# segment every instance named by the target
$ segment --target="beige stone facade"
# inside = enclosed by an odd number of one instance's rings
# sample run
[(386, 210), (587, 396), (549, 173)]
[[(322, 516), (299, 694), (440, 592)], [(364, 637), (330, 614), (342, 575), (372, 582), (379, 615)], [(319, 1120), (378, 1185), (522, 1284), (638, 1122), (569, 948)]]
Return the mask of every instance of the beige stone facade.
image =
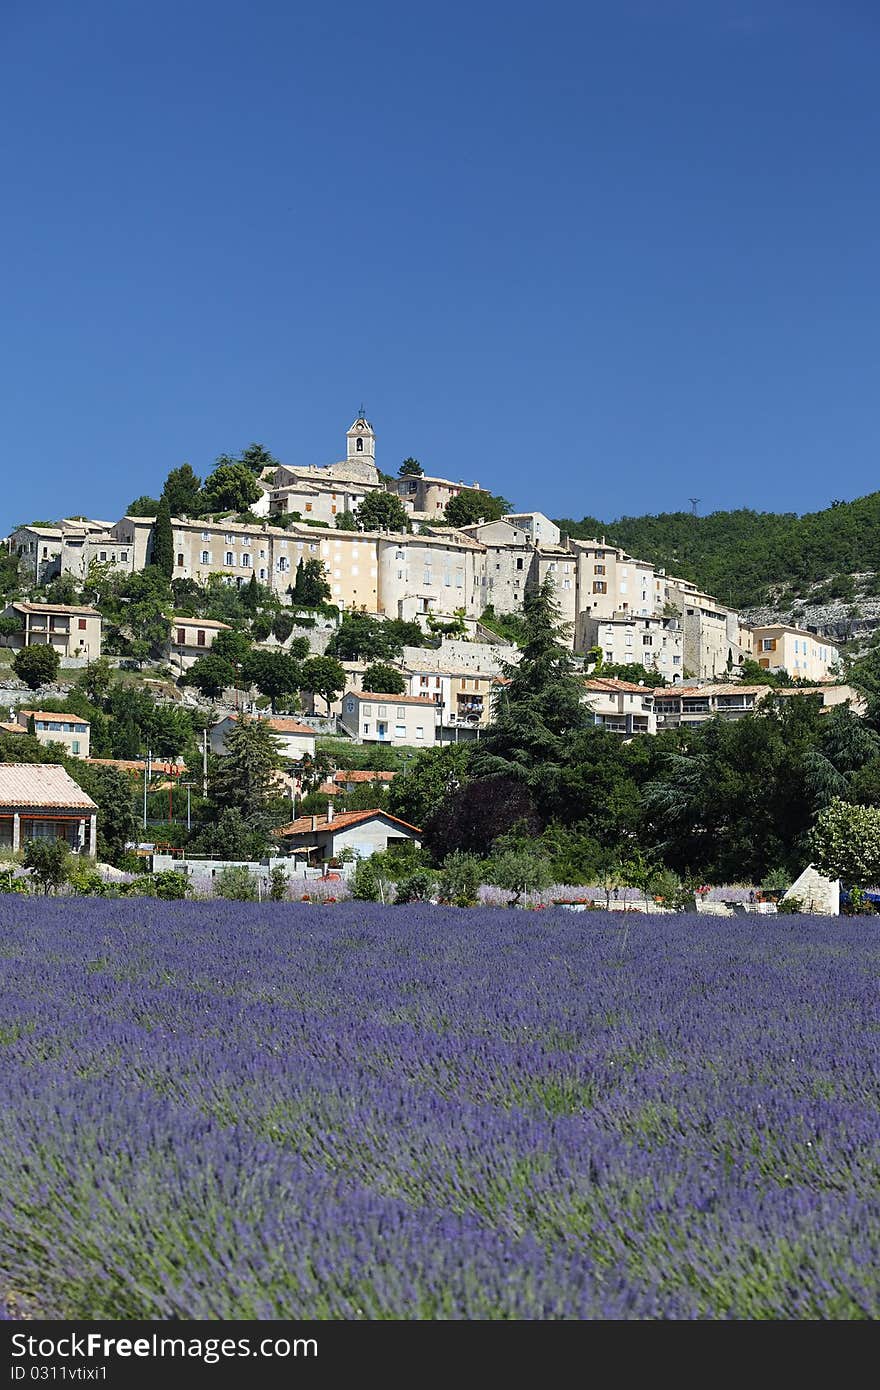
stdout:
[(87, 606), (49, 604), (32, 601), (14, 601), (5, 608), (2, 616), (17, 619), (21, 625), (20, 633), (5, 639), (5, 645), (15, 650), (37, 645), (51, 645), (62, 659), (95, 660), (101, 655), (102, 618), (97, 610)]
[(638, 734), (656, 734), (656, 717), (654, 709), (654, 693), (653, 688), (615, 679), (598, 677), (585, 682), (585, 702), (590, 706), (596, 725), (628, 739)]
[(683, 671), (683, 635), (678, 619), (663, 617), (644, 617), (619, 613), (613, 617), (601, 619), (580, 615), (578, 621), (578, 650), (600, 649), (604, 664), (623, 664), (638, 663), (647, 669), (657, 671), (670, 681), (681, 678)]
[(25, 731), (32, 718), (34, 722), (34, 735), (41, 744), (61, 744), (71, 756), (88, 758), (90, 754), (90, 723), (79, 716), (22, 707), (18, 707), (16, 715), (17, 724)]
[(839, 650), (826, 639), (799, 628), (780, 624), (753, 627), (752, 632), (753, 656), (761, 667), (771, 670), (784, 670), (791, 676), (813, 682), (820, 682), (833, 679), (839, 665)]

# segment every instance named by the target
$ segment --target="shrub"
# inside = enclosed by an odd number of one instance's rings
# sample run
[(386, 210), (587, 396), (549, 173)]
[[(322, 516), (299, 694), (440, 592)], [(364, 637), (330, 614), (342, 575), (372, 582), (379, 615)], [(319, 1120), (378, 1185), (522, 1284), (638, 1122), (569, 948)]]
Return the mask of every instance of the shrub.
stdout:
[[(187, 895), (188, 881), (186, 875), (175, 870), (167, 870), (159, 872), (152, 876), (152, 887), (156, 897), (165, 900), (173, 900), (184, 899)], [(136, 882), (132, 887), (138, 892), (138, 886)]]
[(223, 869), (216, 877), (214, 885), (216, 895), (233, 901), (256, 901), (258, 896), (257, 877), (244, 866), (238, 866), (230, 865)]
[(79, 860), (75, 861), (70, 867), (68, 874), (68, 881), (75, 894), (82, 896), (107, 896), (108, 886), (97, 870), (89, 861)]
[(287, 876), (284, 870), (281, 866), (276, 866), (271, 869), (269, 880), (269, 898), (273, 901), (283, 901), (286, 895), (287, 885)]
[(425, 901), (431, 898), (436, 885), (436, 876), (426, 869), (419, 869), (399, 880), (396, 886), (395, 903), (400, 904), (421, 901)]
[(50, 890), (60, 887), (67, 879), (70, 866), (70, 853), (65, 841), (30, 840), (27, 844), (24, 856), (24, 864), (32, 870), (32, 877), (40, 886), (44, 894), (48, 894)]
[(456, 906), (473, 906), (477, 900), (477, 893), (483, 873), (483, 863), (477, 856), (461, 851), (456, 851), (444, 860), (439, 879), (439, 893), (443, 900)]

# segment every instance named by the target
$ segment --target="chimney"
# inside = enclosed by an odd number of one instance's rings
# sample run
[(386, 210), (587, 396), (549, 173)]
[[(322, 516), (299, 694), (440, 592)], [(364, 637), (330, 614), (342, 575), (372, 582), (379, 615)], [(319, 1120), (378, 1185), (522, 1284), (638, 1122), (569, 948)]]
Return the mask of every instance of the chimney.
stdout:
[(333, 822), (334, 814), (334, 807), (332, 798), (329, 798), (327, 808), (326, 818), (328, 825)]
[(317, 815), (312, 815), (311, 820), (311, 830), (313, 833), (317, 831), (317, 825), (318, 819)]

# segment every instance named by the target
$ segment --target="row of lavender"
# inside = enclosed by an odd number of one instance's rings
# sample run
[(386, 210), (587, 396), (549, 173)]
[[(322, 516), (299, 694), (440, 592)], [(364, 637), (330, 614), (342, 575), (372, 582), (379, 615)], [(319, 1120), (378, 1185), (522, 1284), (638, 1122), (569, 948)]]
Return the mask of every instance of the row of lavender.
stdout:
[(880, 1313), (877, 934), (860, 920), (635, 918), (343, 904), (330, 913), (302, 906), (6, 899), (0, 899), (0, 1289), (13, 1313), (75, 1317), (702, 1317), (870, 1317)]

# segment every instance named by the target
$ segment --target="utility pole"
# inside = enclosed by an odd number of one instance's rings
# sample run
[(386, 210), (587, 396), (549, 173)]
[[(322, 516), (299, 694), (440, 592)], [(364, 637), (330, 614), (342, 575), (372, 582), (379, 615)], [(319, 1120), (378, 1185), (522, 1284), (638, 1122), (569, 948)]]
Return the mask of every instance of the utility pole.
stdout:
[(208, 790), (207, 761), (207, 729), (203, 729), (202, 756), (203, 767), (202, 774), (202, 793), (203, 797), (207, 798)]
[(148, 785), (151, 775), (151, 751), (148, 751), (144, 772), (143, 820), (143, 827), (145, 831), (147, 827), (147, 813)]

